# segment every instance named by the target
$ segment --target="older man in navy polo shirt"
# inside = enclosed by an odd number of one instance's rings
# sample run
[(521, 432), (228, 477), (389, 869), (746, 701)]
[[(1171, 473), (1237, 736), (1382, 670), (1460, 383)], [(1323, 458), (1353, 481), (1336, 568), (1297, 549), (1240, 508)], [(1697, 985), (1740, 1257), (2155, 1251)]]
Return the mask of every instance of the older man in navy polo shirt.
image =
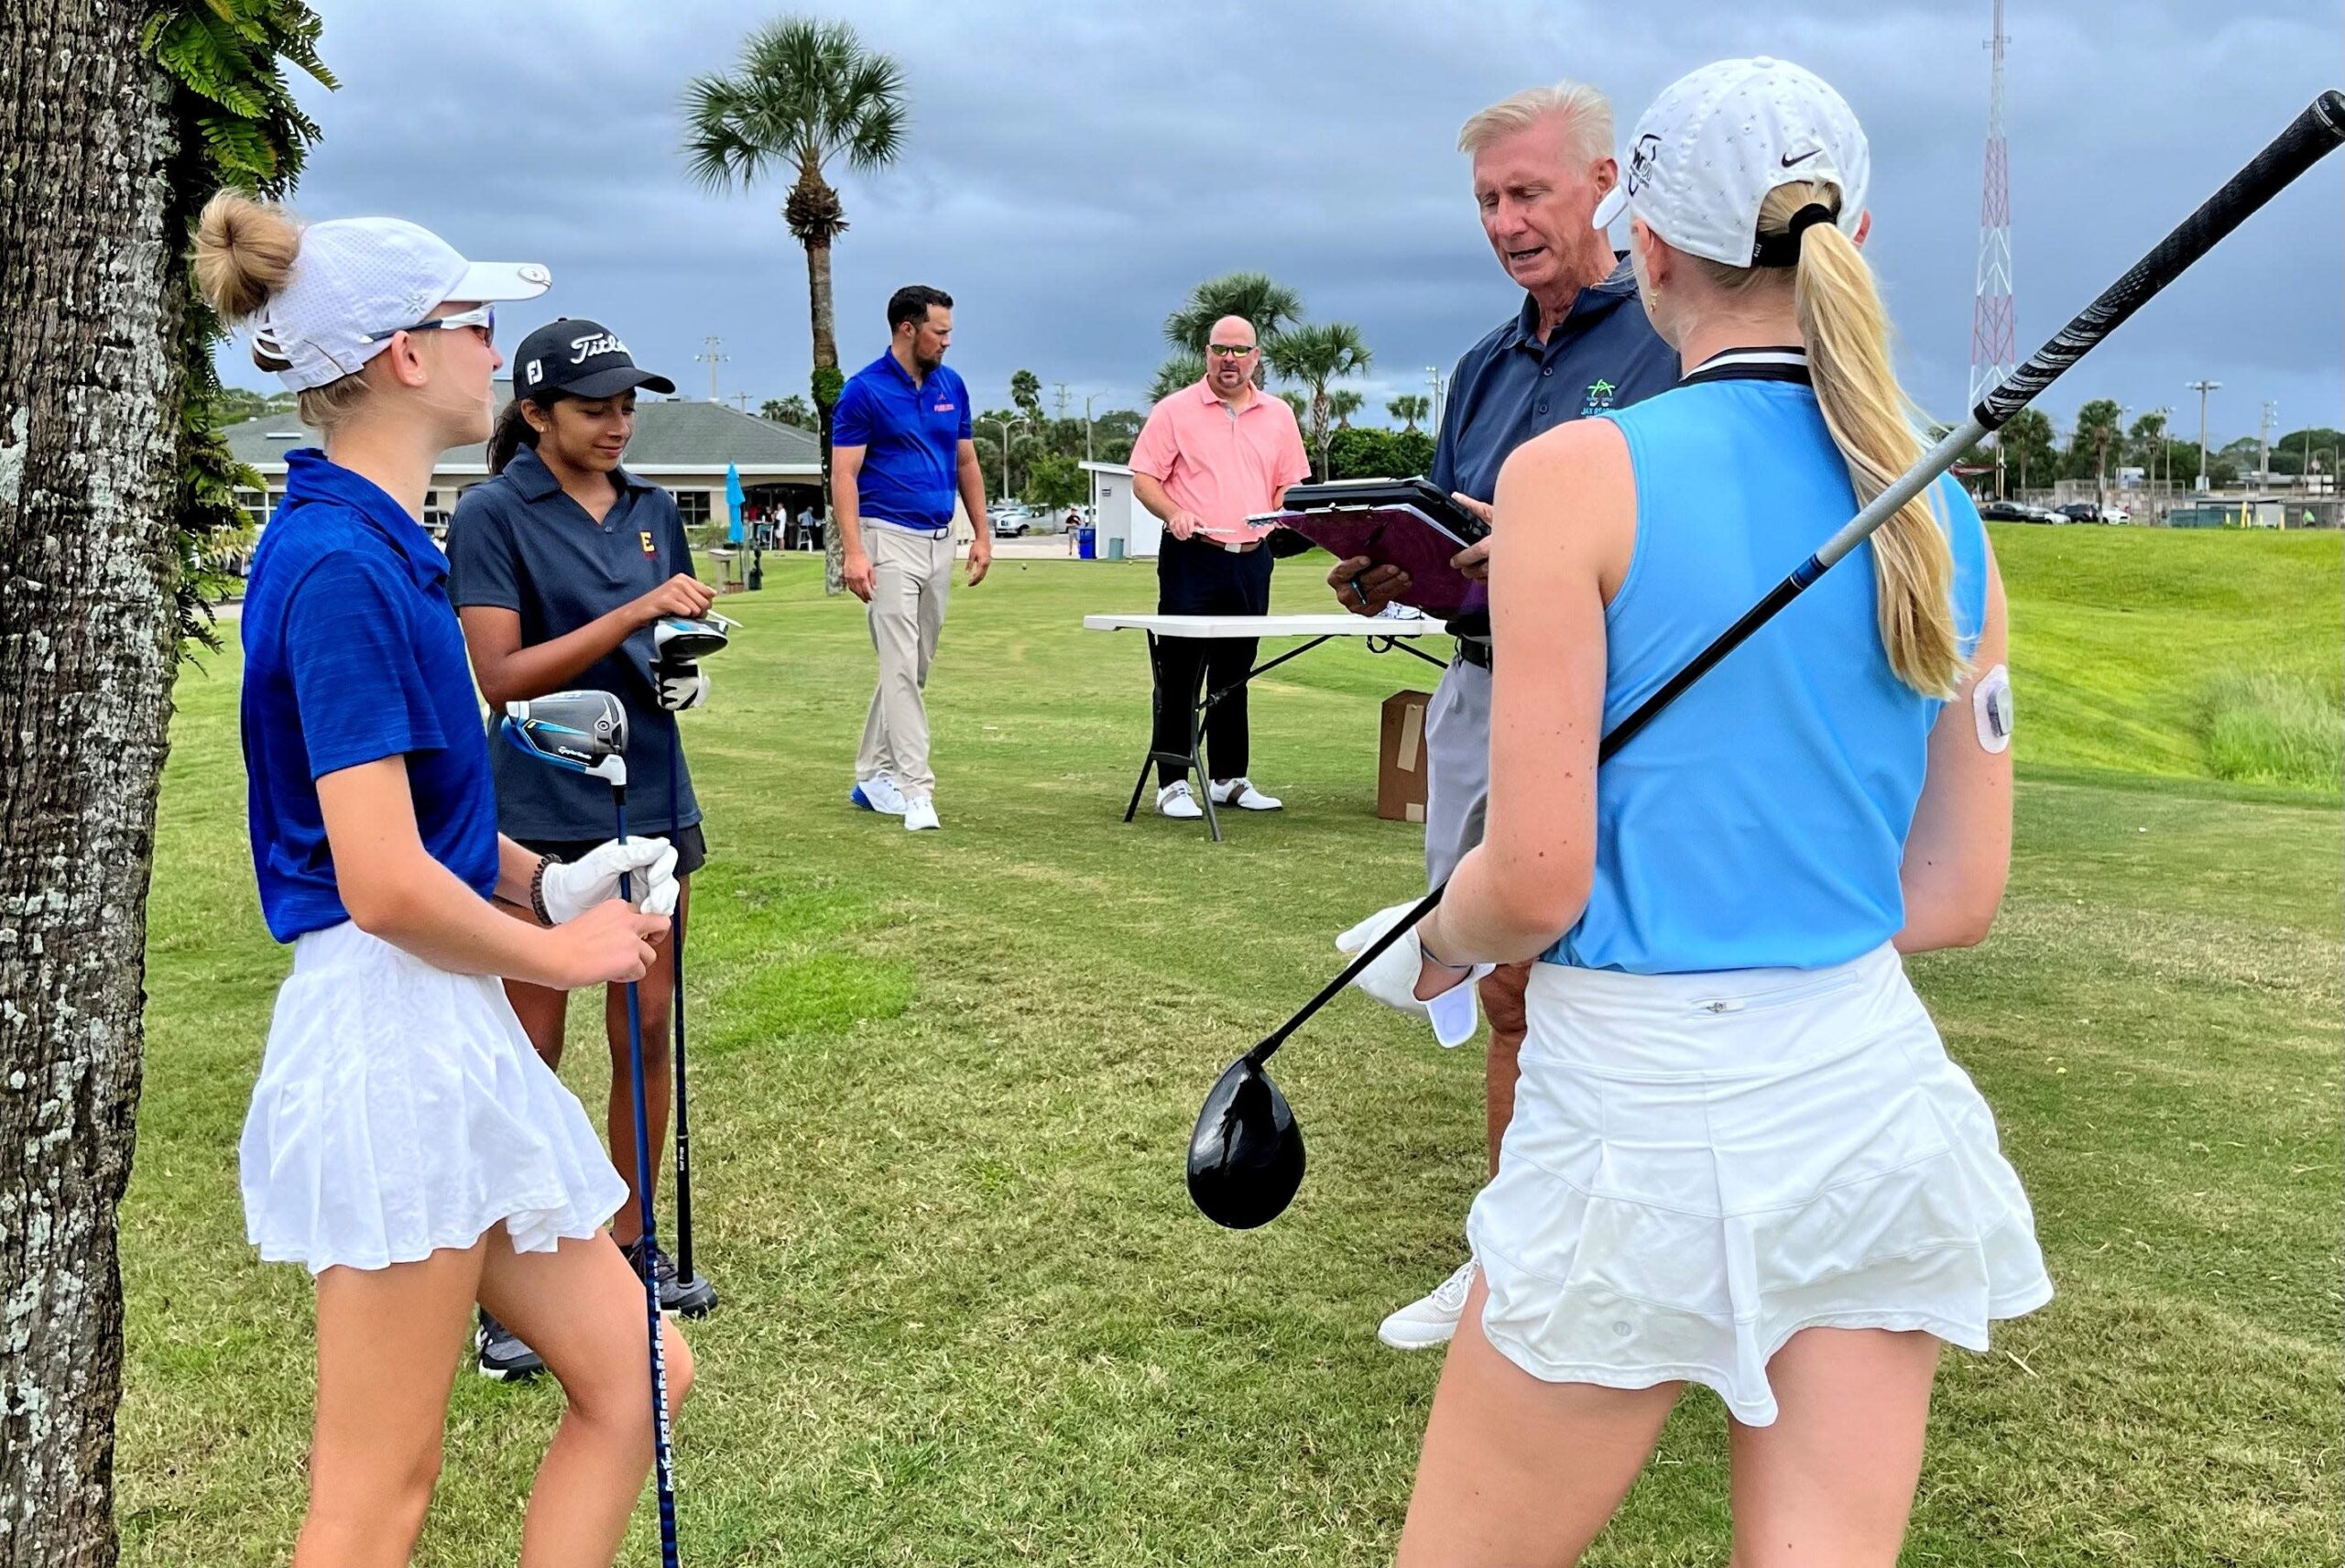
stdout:
[[(1473, 188), (1486, 235), (1507, 275), (1526, 291), (1521, 309), (1467, 350), (1456, 365), (1430, 478), (1489, 522), (1500, 469), (1516, 447), (1556, 425), (1664, 392), (1678, 381), (1679, 358), (1651, 328), (1628, 260), (1592, 223), (1596, 206), (1618, 181), (1610, 104), (1595, 88), (1566, 82), (1521, 93), (1472, 116), (1461, 129), (1458, 149), (1471, 156)], [(1457, 652), (1429, 703), (1426, 865), (1429, 883), (1440, 884), (1482, 835), (1488, 793), (1492, 648), (1486, 593), (1479, 592), (1450, 626)], [(1491, 1171), (1513, 1106), (1529, 965), (1505, 966), (1480, 983), (1481, 1001), (1492, 1026), (1486, 1079), (1488, 1153)], [(1429, 1296), (1391, 1314), (1379, 1335), (1398, 1349), (1431, 1348), (1450, 1339), (1477, 1270), (1470, 1258)], [(1369, 615), (1408, 594), (1406, 574), (1356, 560), (1339, 562), (1327, 580), (1347, 606)], [(1469, 575), (1487, 573), (1488, 541), (1458, 558)]]
[[(965, 385), (943, 361), (953, 329), (951, 296), (933, 288), (911, 286), (896, 290), (887, 305), (892, 346), (846, 382), (833, 414), (833, 510), (843, 534), (845, 583), (866, 604), (880, 672), (860, 745), (851, 801), (859, 808), (902, 816), (907, 830), (937, 829), (924, 690), (943, 622), (954, 551), (952, 531), (956, 491), (970, 518), (984, 519), (986, 507)], [(973, 587), (987, 574), (991, 550), (990, 532), (981, 525), (970, 547), (967, 582)]]

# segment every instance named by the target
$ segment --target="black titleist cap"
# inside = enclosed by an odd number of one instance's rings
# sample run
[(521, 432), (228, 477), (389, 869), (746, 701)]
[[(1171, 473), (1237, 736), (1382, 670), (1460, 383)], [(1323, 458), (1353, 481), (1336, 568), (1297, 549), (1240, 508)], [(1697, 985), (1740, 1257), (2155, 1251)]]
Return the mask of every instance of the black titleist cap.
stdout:
[(515, 397), (529, 400), (552, 393), (584, 398), (608, 397), (635, 387), (646, 387), (662, 394), (674, 394), (675, 387), (671, 380), (638, 367), (623, 342), (599, 323), (585, 319), (563, 317), (527, 335), (512, 358)]

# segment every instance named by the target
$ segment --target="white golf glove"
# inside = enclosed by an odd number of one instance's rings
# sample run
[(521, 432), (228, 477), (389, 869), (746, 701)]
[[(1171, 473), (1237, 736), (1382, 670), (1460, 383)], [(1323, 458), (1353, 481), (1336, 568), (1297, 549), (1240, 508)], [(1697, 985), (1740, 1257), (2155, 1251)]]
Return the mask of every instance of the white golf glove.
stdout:
[(631, 873), (635, 906), (647, 914), (672, 916), (680, 889), (674, 873), (678, 852), (665, 838), (633, 837), (605, 842), (575, 863), (548, 865), (541, 879), (540, 893), (545, 910), (554, 924), (566, 923), (596, 905), (617, 897), (620, 874)]
[[(1471, 1038), (1478, 1026), (1477, 982), (1495, 970), (1496, 964), (1477, 964), (1454, 985), (1427, 1001), (1413, 995), (1424, 959), (1414, 928), (1390, 945), (1352, 984), (1394, 1010), (1428, 1020), (1440, 1045), (1453, 1049)], [(1335, 942), (1338, 953), (1357, 956), (1413, 909), (1413, 902), (1382, 909), (1342, 933)]]
[(706, 702), (711, 687), (711, 681), (695, 660), (654, 664), (652, 671), (657, 688), (658, 705), (664, 711), (675, 713), (701, 706)]

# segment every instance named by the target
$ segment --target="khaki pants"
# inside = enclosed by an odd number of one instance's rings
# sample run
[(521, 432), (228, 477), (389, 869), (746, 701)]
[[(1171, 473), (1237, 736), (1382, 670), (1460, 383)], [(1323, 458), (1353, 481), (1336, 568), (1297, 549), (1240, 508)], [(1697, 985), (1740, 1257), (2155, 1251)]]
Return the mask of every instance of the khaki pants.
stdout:
[(888, 773), (907, 799), (933, 796), (935, 780), (929, 763), (929, 730), (922, 695), (945, 615), (955, 548), (949, 534), (932, 538), (874, 519), (866, 521), (861, 533), (873, 567), (873, 590), (867, 618), (878, 662), (878, 681), (868, 710), (856, 768), (859, 780)]

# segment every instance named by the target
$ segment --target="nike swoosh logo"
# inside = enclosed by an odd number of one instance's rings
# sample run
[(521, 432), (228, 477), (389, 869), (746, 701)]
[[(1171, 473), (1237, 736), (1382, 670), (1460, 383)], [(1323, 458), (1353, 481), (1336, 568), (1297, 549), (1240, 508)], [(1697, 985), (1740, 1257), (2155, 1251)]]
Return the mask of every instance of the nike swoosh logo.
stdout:
[(1819, 147), (1811, 149), (1796, 158), (1784, 156), (1778, 158), (1782, 168), (1788, 169), (1816, 156), (1823, 149)]

